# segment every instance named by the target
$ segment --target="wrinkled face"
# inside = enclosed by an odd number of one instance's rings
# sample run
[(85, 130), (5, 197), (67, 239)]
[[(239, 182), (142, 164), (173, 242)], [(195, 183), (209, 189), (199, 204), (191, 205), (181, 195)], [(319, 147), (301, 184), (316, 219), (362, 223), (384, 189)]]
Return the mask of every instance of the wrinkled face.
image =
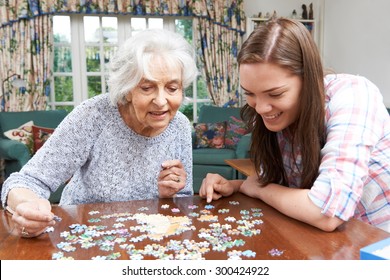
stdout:
[(277, 132), (287, 128), (298, 119), (299, 100), (302, 87), (302, 81), (300, 76), (291, 74), (288, 70), (272, 63), (253, 63), (249, 64), (240, 64), (240, 79), (241, 87), (245, 92), (248, 105), (256, 110), (263, 120), (265, 125), (270, 131)]
[(181, 104), (183, 98), (182, 79), (182, 71), (179, 65), (168, 67), (165, 63), (157, 58), (149, 68), (151, 78), (144, 77), (137, 86), (126, 96), (128, 109), (130, 113), (130, 127), (138, 133), (145, 136), (154, 136), (159, 134), (165, 130), (170, 122), (174, 117)]

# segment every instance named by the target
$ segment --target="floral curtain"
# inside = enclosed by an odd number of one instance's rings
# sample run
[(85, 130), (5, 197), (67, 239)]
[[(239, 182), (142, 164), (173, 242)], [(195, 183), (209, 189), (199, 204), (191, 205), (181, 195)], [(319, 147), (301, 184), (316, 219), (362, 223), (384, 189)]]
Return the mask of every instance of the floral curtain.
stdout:
[(199, 58), (203, 66), (202, 72), (206, 78), (211, 98), (217, 106), (235, 106), (238, 102), (238, 83), (236, 55), (245, 31), (245, 16), (243, 10), (243, 0), (117, 0), (14, 0), (0, 1), (0, 78), (2, 82), (12, 73), (17, 73), (28, 82), (27, 87), (20, 89), (11, 88), (7, 82), (0, 94), (3, 100), (1, 110), (14, 111), (44, 109), (50, 92), (49, 82), (51, 73), (50, 65), (52, 41), (52, 24), (50, 18), (51, 14), (72, 13), (99, 14), (116, 14), (174, 16), (194, 16), (197, 28), (196, 41)]
[[(1, 99), (1, 111), (19, 111), (44, 110), (47, 104), (46, 95), (49, 94), (51, 66), (50, 62), (52, 41), (52, 25), (48, 16), (39, 16), (28, 20), (20, 20), (4, 26), (0, 30), (0, 76), (2, 83), (1, 91), (0, 95)], [(26, 82), (26, 86), (19, 88), (12, 85), (12, 81), (18, 77)]]
[(239, 97), (239, 88), (237, 56), (238, 50), (242, 43), (242, 36), (245, 31), (245, 16), (243, 10), (243, 1), (227, 1), (221, 0), (219, 1), (199, 1), (204, 5), (199, 5), (195, 11), (198, 16), (195, 20), (197, 28), (197, 47), (199, 54), (197, 58), (201, 60), (203, 74), (206, 78), (209, 93), (215, 105), (225, 107), (238, 105)]
[(241, 45), (242, 41), (241, 35), (236, 32), (223, 27), (220, 25), (215, 25), (207, 19), (201, 18), (196, 18), (197, 33), (198, 37), (197, 42), (202, 54), (197, 57), (201, 60), (203, 74), (206, 78), (209, 93), (215, 105), (225, 107), (238, 105), (239, 98), (238, 89), (239, 88), (237, 56), (238, 48)]

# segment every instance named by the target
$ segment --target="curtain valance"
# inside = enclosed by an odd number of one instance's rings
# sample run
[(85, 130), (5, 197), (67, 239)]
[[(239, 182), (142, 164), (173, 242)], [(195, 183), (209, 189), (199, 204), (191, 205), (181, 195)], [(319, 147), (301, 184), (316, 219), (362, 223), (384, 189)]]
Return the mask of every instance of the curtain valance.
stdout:
[(22, 19), (29, 19), (38, 16), (48, 14), (81, 13), (86, 14), (121, 14), (140, 15), (163, 16), (193, 16), (206, 18), (213, 21), (214, 24), (225, 26), (242, 34), (245, 32), (245, 16), (243, 10), (243, 0), (216, 0), (214, 1), (206, 0), (105, 0), (9, 0), (0, 0), (0, 26), (9, 25)]

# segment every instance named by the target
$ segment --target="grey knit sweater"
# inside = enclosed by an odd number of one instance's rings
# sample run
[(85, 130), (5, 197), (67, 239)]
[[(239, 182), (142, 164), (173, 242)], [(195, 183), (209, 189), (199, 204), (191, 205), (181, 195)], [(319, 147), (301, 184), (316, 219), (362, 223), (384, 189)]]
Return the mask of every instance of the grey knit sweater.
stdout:
[(13, 187), (24, 187), (32, 190), (40, 196), (46, 198), (60, 185), (71, 178), (63, 192), (60, 204), (65, 205), (99, 202), (109, 202), (158, 198), (157, 178), (164, 160), (180, 159), (184, 166), (187, 173), (186, 187), (178, 195), (192, 195), (192, 152), (191, 129), (189, 121), (182, 113), (178, 112), (165, 131), (156, 137), (146, 137), (138, 135), (125, 124), (120, 115), (117, 107), (110, 103), (108, 94), (102, 94), (86, 101), (72, 111), (56, 129), (53, 134), (45, 144), (23, 168), (20, 172), (14, 173), (4, 182), (2, 192), (3, 207), (8, 193)]

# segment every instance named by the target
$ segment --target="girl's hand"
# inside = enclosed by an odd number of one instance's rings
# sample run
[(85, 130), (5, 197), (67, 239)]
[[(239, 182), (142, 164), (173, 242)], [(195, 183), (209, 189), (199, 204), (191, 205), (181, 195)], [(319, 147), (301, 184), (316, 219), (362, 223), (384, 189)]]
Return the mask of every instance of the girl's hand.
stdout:
[(202, 184), (199, 191), (199, 196), (206, 199), (209, 204), (213, 200), (217, 200), (224, 196), (229, 196), (238, 191), (239, 189), (239, 184), (232, 183), (237, 181), (230, 181), (218, 174), (210, 173), (206, 175), (205, 179), (203, 179)]

